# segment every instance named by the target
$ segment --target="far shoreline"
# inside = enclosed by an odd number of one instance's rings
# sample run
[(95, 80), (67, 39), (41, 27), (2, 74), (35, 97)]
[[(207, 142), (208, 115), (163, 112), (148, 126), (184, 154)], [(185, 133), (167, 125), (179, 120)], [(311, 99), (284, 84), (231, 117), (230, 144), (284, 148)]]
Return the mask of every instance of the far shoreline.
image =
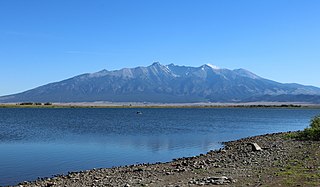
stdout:
[(301, 108), (316, 109), (320, 109), (320, 104), (291, 102), (259, 102), (237, 103), (205, 103), (207, 102), (199, 103), (158, 103), (136, 102), (81, 102), (59, 103), (33, 103), (0, 103), (0, 108)]

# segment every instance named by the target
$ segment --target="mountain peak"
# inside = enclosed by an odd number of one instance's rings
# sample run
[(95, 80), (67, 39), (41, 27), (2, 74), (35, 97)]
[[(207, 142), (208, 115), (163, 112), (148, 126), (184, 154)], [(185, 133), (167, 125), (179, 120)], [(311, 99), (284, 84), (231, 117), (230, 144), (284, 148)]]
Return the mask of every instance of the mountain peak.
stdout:
[[(222, 69), (210, 64), (206, 64), (199, 67), (183, 66), (171, 64), (167, 65), (163, 65), (158, 62), (156, 62), (146, 67), (126, 68), (110, 71), (104, 70), (94, 73), (81, 75), (55, 83), (51, 83), (25, 92), (8, 96), (0, 97), (0, 102), (93, 102), (97, 101), (118, 102), (216, 102), (253, 101), (263, 101), (264, 95), (276, 96), (280, 94), (292, 98), (292, 95), (302, 94), (315, 95), (320, 98), (320, 88), (291, 84), (283, 84), (262, 78), (247, 70), (243, 69), (227, 70), (229, 69)], [(307, 101), (312, 102), (318, 100), (306, 100), (305, 97), (296, 97), (299, 102)], [(285, 101), (280, 99), (275, 101)]]
[(219, 67), (208, 63), (208, 64), (203, 65), (206, 66), (207, 66), (213, 69), (217, 69), (215, 70), (220, 69)]
[(159, 62), (153, 62), (151, 66), (161, 66), (161, 63)]
[(98, 72), (88, 74), (90, 78), (91, 77), (101, 77), (106, 75), (110, 72), (108, 70), (104, 69)]

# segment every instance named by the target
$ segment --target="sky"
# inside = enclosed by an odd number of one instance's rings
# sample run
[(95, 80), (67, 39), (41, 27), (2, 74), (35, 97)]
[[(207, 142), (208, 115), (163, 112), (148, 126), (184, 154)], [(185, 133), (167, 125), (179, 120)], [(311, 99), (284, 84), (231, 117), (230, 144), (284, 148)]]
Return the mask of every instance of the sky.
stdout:
[(209, 63), (222, 68), (234, 69), (243, 68), (253, 72), (257, 75), (283, 83), (297, 83), (316, 86), (320, 87), (319, 71), (320, 67), (320, 1), (316, 0), (143, 0), (96, 0), (92, 1), (84, 0), (0, 0), (0, 96), (17, 93), (49, 83), (63, 80), (80, 74), (96, 72), (103, 69), (114, 70), (126, 67), (147, 66), (156, 61), (165, 64), (173, 63), (178, 65), (199, 66)]

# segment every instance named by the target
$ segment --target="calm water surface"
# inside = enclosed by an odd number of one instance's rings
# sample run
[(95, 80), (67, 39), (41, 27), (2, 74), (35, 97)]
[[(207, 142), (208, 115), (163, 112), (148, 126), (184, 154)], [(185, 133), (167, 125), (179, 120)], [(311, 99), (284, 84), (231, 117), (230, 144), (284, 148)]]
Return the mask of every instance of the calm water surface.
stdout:
[[(308, 126), (310, 118), (320, 113), (320, 109), (197, 109), (91, 109), (0, 109), (0, 185), (12, 185), (25, 180), (34, 180), (38, 177), (49, 177), (55, 174), (59, 174), (88, 169), (140, 163), (169, 161), (174, 158), (186, 156), (192, 156), (218, 148), (222, 145), (218, 142), (233, 140), (244, 137), (274, 132), (300, 130)], [(142, 115), (135, 114), (141, 110)]]

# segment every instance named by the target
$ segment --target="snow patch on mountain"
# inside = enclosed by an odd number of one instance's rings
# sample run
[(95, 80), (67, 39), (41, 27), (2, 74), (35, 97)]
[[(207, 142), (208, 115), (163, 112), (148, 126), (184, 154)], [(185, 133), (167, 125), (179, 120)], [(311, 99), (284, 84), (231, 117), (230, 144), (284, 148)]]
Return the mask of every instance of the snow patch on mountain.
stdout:
[(206, 64), (206, 66), (208, 66), (212, 68), (213, 69), (221, 69), (219, 67), (211, 64)]

